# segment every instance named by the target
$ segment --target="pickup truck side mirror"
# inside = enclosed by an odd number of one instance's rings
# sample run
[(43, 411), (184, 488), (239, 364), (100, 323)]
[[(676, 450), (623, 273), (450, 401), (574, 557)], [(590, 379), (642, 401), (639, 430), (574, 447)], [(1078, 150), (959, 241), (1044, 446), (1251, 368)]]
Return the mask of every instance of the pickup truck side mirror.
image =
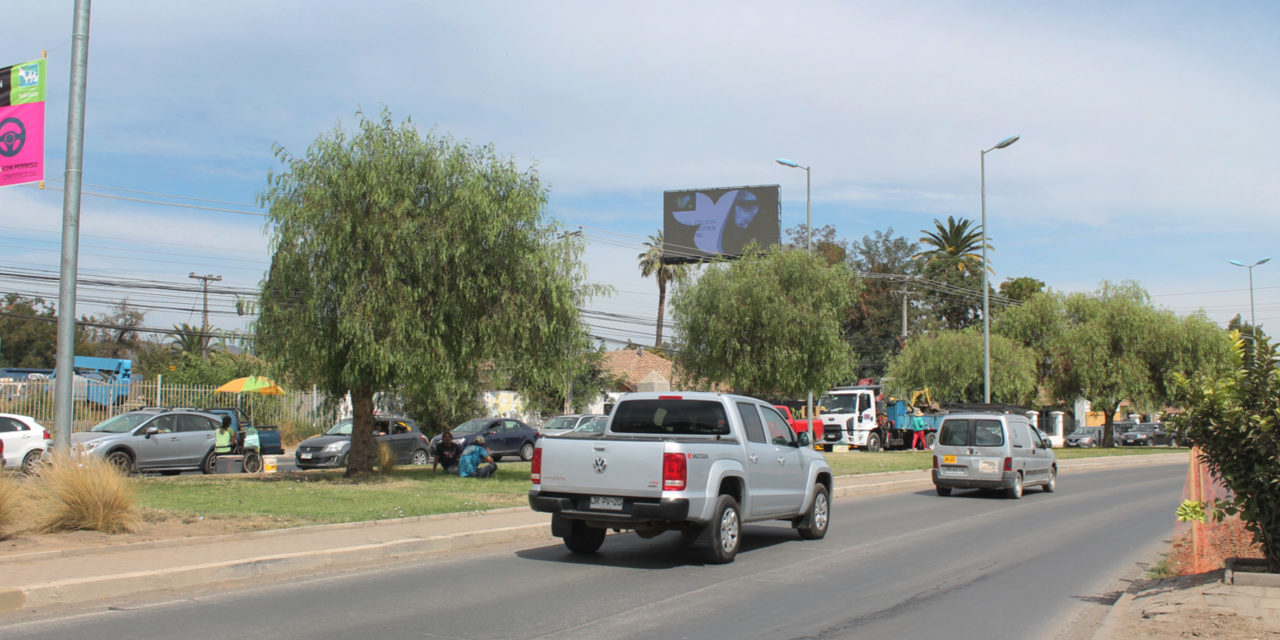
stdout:
[(811, 445), (810, 437), (808, 431), (804, 432), (800, 432), (798, 435), (798, 447), (806, 447)]

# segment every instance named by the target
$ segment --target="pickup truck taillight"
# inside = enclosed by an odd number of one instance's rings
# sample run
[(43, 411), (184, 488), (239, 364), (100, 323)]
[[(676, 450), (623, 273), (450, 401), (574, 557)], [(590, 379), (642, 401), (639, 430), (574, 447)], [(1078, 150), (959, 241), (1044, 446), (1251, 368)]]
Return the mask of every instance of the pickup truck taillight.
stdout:
[(46, 429), (43, 434), (43, 439), (46, 440), (51, 440), (51, 436), (50, 432)]
[(540, 481), (542, 461), (542, 448), (537, 446), (534, 450), (531, 465), (531, 480), (532, 484), (539, 485)]
[(679, 453), (666, 452), (663, 459), (663, 481), (662, 486), (663, 490), (683, 491), (686, 487), (687, 479), (687, 464), (684, 455)]
[(933, 469), (939, 469), (938, 455), (934, 455), (933, 458)]

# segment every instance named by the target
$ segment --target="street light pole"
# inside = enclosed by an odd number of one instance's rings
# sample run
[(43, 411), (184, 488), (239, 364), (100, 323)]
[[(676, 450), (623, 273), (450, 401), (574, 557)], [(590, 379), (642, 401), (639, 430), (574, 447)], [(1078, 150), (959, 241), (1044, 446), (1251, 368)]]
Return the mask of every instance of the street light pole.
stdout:
[[(811, 212), (810, 167), (801, 165), (793, 161), (783, 158), (778, 158), (775, 162), (784, 166), (803, 169), (806, 173), (806, 252), (812, 255), (812, 235)], [(807, 397), (806, 415), (811, 439), (815, 437), (816, 432), (812, 427), (814, 414), (812, 391), (809, 391)]]
[(1230, 263), (1236, 266), (1246, 268), (1249, 276), (1250, 309), (1251, 313), (1251, 329), (1253, 333), (1255, 347), (1257, 343), (1257, 329), (1254, 306), (1254, 292), (1252, 274), (1253, 268), (1269, 261), (1271, 257), (1265, 257), (1251, 265), (1247, 265), (1237, 260), (1229, 260)]
[(982, 265), (982, 304), (983, 326), (983, 381), (984, 403), (991, 403), (990, 384), (990, 336), (988, 280), (987, 239), (987, 228), (985, 202), (985, 155), (991, 151), (1008, 147), (1017, 141), (1020, 136), (1012, 136), (1001, 141), (991, 148), (980, 152), (980, 178)]

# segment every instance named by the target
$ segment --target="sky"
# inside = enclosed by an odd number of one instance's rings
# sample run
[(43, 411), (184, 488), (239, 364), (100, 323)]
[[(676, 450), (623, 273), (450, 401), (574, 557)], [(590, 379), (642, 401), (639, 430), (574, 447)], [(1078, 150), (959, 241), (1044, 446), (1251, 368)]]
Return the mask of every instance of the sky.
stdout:
[[(639, 276), (636, 256), (661, 225), (663, 190), (778, 184), (783, 230), (805, 223), (805, 172), (774, 163), (781, 156), (810, 167), (812, 222), (852, 241), (886, 228), (913, 241), (947, 216), (980, 219), (980, 152), (1015, 134), (1018, 143), (985, 155), (987, 227), (994, 284), (1013, 277), (1032, 276), (1058, 292), (1094, 291), (1102, 280), (1140, 282), (1156, 305), (1184, 315), (1201, 310), (1222, 325), (1238, 313), (1249, 318), (1249, 272), (1227, 261), (1253, 262), (1273, 255), (1280, 232), (1280, 88), (1274, 68), (1280, 57), (1280, 3), (1266, 2), (638, 2), (240, 1), (137, 0), (94, 3), (90, 21), (77, 315), (97, 313), (124, 296), (147, 313), (146, 327), (201, 323), (200, 274), (223, 277), (210, 285), (211, 325), (236, 330), (247, 321), (233, 312), (234, 295), (253, 292), (270, 260), (263, 210), (255, 205), (271, 170), (280, 168), (273, 146), (301, 155), (315, 138), (387, 107), (395, 119), (494, 150), (537, 173), (549, 190), (548, 218), (584, 232), (589, 281), (614, 286), (614, 294), (590, 301), (590, 329), (613, 349), (623, 342), (653, 343), (657, 284)], [(32, 60), (48, 49), (46, 187), (0, 187), (0, 295), (14, 292), (56, 300), (59, 270), (73, 2), (29, 2), (10, 14), (0, 48), (0, 67)], [(1256, 318), (1263, 327), (1280, 322), (1279, 260), (1253, 269)]]

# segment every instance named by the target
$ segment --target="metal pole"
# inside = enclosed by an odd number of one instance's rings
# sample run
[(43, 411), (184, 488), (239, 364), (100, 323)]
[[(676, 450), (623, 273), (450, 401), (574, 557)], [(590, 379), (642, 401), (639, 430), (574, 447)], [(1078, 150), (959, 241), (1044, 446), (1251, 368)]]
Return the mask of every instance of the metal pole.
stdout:
[(1251, 326), (1253, 331), (1256, 345), (1257, 332), (1254, 306), (1254, 291), (1252, 275), (1252, 269), (1258, 265), (1253, 265), (1248, 268), (1250, 297), (1251, 319)]
[(64, 186), (64, 194), (57, 336), (56, 367), (59, 373), (55, 380), (55, 417), (54, 450), (64, 454), (69, 453), (72, 428), (75, 332), (75, 309), (80, 203), (82, 184), (84, 118), (90, 15), (90, 0), (75, 0), (74, 7)]
[[(812, 256), (811, 191), (811, 179), (810, 166), (805, 167), (806, 175), (806, 249), (808, 254)], [(813, 427), (813, 420), (814, 410), (812, 389), (807, 394), (806, 416), (807, 426), (811, 441), (811, 444), (817, 444), (816, 439), (816, 431)]]
[(982, 279), (983, 353), (983, 385), (984, 403), (991, 403), (990, 384), (990, 354), (988, 277), (987, 244), (987, 227), (985, 207), (985, 151), (980, 151), (980, 192), (981, 205)]
[(222, 276), (211, 275), (199, 276), (191, 271), (189, 278), (202, 280), (203, 290), (203, 311), (201, 333), (201, 357), (207, 356), (207, 348), (209, 339), (208, 335), (209, 331), (208, 318), (208, 285), (210, 281), (222, 281)]

